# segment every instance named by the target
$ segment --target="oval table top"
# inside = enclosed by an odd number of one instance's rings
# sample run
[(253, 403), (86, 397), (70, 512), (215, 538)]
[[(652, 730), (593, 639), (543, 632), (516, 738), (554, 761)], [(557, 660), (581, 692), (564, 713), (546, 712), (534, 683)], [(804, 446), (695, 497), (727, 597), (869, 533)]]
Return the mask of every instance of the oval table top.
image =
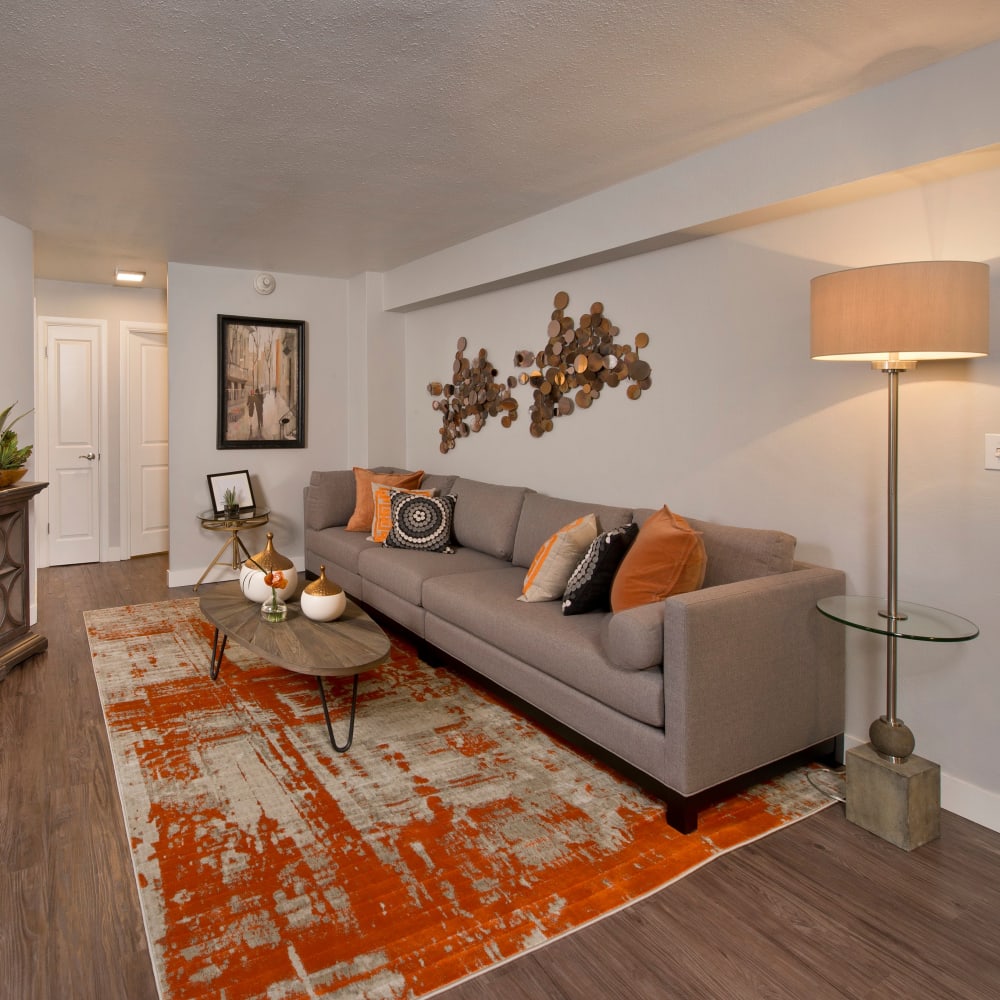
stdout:
[(315, 622), (303, 614), (297, 601), (287, 602), (288, 616), (284, 622), (265, 622), (261, 616), (261, 605), (247, 600), (236, 581), (217, 585), (200, 597), (200, 608), (205, 617), (231, 640), (288, 670), (315, 676), (346, 676), (355, 675), (380, 664), (387, 658), (391, 646), (389, 638), (373, 619), (349, 598), (343, 616), (332, 622)]

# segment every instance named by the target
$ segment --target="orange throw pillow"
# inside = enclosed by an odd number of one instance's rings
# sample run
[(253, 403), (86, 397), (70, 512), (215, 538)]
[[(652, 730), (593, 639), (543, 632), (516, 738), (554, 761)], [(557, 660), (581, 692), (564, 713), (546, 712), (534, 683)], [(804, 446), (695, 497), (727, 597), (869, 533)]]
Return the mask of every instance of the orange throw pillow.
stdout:
[(384, 542), (392, 528), (391, 503), (392, 494), (399, 492), (426, 497), (436, 496), (437, 490), (408, 490), (392, 486), (386, 486), (375, 483), (372, 487), (373, 505), (372, 540), (378, 543)]
[(355, 509), (344, 530), (371, 532), (374, 513), (374, 505), (371, 486), (373, 482), (386, 485), (398, 486), (405, 489), (415, 489), (419, 487), (424, 475), (423, 470), (410, 473), (395, 474), (379, 473), (364, 468), (354, 467), (356, 494), (356, 502)]
[(651, 515), (641, 526), (638, 535), (622, 561), (612, 583), (611, 594), (611, 610), (616, 613), (642, 605), (661, 601), (672, 595), (697, 590), (704, 581), (707, 559), (701, 535), (693, 530), (684, 518), (671, 512), (665, 505), (661, 510)]

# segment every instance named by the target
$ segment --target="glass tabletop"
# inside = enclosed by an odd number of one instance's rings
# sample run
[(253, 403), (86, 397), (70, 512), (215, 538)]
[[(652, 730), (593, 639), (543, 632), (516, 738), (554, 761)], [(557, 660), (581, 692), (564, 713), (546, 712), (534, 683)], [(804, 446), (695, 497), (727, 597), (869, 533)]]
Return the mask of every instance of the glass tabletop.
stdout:
[(249, 522), (268, 517), (270, 512), (266, 507), (256, 506), (258, 507), (241, 509), (237, 515), (232, 517), (209, 510), (203, 511), (198, 514), (198, 518), (205, 524), (213, 524), (238, 526), (241, 522)]
[(968, 641), (980, 635), (978, 626), (964, 618), (935, 608), (897, 601), (897, 610), (901, 617), (893, 623), (881, 613), (888, 607), (886, 597), (839, 595), (818, 600), (817, 607), (824, 615), (845, 625), (883, 635), (916, 640), (950, 642)]

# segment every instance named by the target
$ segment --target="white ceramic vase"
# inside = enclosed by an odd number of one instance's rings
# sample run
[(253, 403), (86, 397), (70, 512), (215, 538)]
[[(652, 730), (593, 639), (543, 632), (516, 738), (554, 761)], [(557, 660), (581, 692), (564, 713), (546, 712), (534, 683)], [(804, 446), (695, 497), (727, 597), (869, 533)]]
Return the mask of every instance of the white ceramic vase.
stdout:
[(303, 613), (312, 620), (324, 622), (332, 621), (340, 617), (346, 608), (347, 598), (341, 587), (325, 578), (325, 566), (321, 566), (319, 578), (305, 587), (300, 598), (300, 606)]
[(267, 532), (267, 544), (264, 550), (244, 562), (240, 571), (240, 586), (245, 597), (252, 602), (261, 604), (272, 596), (272, 588), (264, 579), (273, 570), (279, 570), (286, 581), (284, 588), (277, 588), (277, 596), (286, 601), (292, 599), (295, 593), (298, 581), (297, 571), (291, 561), (276, 551), (273, 545), (273, 533)]

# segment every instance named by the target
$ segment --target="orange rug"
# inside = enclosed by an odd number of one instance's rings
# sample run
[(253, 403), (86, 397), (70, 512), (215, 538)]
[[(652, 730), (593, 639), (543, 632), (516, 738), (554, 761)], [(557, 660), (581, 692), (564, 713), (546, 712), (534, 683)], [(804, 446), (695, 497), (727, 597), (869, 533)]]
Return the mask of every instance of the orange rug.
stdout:
[[(355, 744), (345, 756), (331, 751), (314, 679), (279, 669), (231, 645), (218, 682), (209, 680), (210, 625), (201, 618), (196, 598), (89, 612), (86, 619), (154, 968), (162, 999), (421, 998), (524, 953), (652, 893), (713, 858), (829, 805), (801, 771), (762, 785), (702, 814), (698, 833), (685, 838), (666, 825), (661, 803), (533, 725), (460, 677), (423, 665), (409, 646), (394, 640), (391, 662), (361, 677)], [(334, 728), (343, 740), (351, 682), (328, 684)]]

